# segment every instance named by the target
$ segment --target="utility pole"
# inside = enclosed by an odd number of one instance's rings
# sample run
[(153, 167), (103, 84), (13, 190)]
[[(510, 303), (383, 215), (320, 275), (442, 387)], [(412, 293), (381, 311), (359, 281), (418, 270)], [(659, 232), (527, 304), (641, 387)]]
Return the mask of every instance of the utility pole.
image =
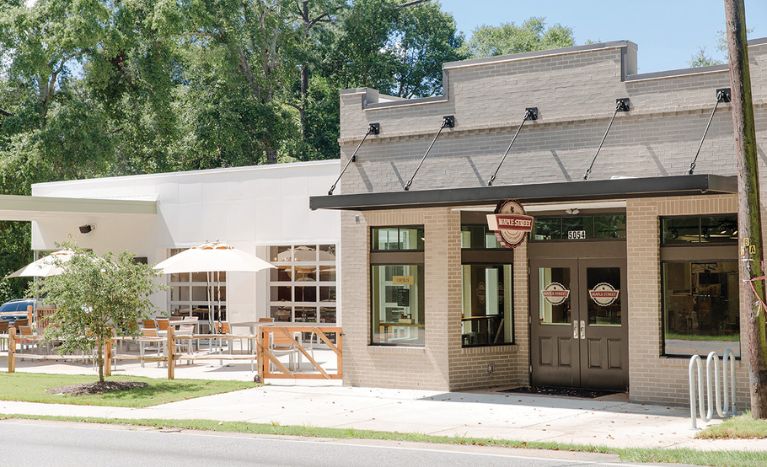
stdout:
[(765, 289), (763, 266), (763, 256), (758, 167), (755, 127), (748, 57), (744, 0), (724, 0), (726, 20), (726, 34), (729, 57), (730, 77), (732, 100), (731, 105), (738, 174), (738, 221), (740, 288), (740, 335), (745, 341), (745, 348), (748, 365), (750, 401), (752, 417), (756, 419), (767, 419), (767, 334), (764, 303)]

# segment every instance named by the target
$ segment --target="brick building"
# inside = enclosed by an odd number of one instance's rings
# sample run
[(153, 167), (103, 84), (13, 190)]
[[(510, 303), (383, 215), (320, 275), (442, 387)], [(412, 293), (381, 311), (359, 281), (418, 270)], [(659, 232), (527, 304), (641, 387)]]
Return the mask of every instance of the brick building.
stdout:
[[(447, 390), (535, 384), (628, 390), (630, 400), (680, 404), (686, 400), (688, 356), (729, 349), (740, 355), (737, 258), (736, 169), (730, 109), (723, 89), (729, 86), (728, 68), (721, 66), (637, 74), (635, 44), (623, 41), (444, 64), (444, 96), (405, 100), (383, 95), (372, 89), (352, 89), (341, 93), (341, 168), (345, 165), (374, 122), (380, 125), (366, 139), (342, 176), (335, 195), (311, 197), (311, 208), (342, 210), (340, 265), (344, 312), (346, 384)], [(748, 43), (763, 185), (767, 131), (767, 39)], [(504, 248), (486, 220), (506, 200), (513, 200), (534, 220), (532, 231), (516, 248)], [(745, 367), (737, 361), (739, 404), (746, 403)], [(691, 176), (688, 171), (715, 105), (718, 105)], [(518, 134), (491, 187), (488, 183), (518, 129)], [(583, 179), (609, 127), (588, 179)], [(433, 141), (433, 148), (420, 166), (422, 156)]]

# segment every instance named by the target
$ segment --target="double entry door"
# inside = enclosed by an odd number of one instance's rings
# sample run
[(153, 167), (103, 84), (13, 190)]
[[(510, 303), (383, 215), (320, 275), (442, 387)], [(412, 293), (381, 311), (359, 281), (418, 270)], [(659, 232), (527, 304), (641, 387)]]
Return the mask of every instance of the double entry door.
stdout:
[(554, 386), (625, 390), (628, 386), (628, 339), (626, 263), (625, 258), (612, 258), (537, 259), (530, 262), (531, 308), (531, 383), (537, 386)]

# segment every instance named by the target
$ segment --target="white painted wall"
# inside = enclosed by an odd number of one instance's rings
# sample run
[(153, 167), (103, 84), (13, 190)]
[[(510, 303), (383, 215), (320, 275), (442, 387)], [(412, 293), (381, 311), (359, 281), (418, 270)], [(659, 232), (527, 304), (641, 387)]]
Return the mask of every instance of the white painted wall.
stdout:
[[(137, 256), (146, 256), (152, 265), (166, 258), (168, 250), (175, 247), (188, 247), (207, 241), (220, 240), (268, 260), (268, 250), (265, 245), (287, 243), (340, 243), (340, 214), (335, 211), (310, 211), (309, 196), (325, 194), (339, 173), (339, 160), (323, 161), (95, 179), (37, 184), (32, 186), (32, 195), (57, 197), (156, 200), (158, 205), (158, 215), (89, 215), (43, 216), (32, 222), (32, 249), (37, 250), (50, 250), (69, 238), (82, 247), (101, 253), (108, 251), (130, 251)], [(227, 276), (228, 311), (230, 321), (248, 321), (268, 314), (268, 272), (258, 273), (232, 273)], [(167, 310), (167, 292), (152, 297), (159, 310)], [(95, 224), (95, 231), (84, 235), (79, 233), (78, 225)]]

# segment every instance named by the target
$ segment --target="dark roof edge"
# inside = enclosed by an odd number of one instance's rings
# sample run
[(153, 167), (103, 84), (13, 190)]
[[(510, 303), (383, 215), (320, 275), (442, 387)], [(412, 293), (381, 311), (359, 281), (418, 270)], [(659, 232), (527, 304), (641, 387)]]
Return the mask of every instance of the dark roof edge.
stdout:
[(311, 210), (324, 209), (355, 210), (418, 208), (445, 206), (464, 206), (480, 204), (491, 204), (504, 199), (513, 199), (522, 202), (554, 202), (670, 196), (684, 196), (706, 194), (737, 194), (737, 178), (732, 176), (700, 174), (673, 176), (545, 183), (537, 184), (408, 191), (369, 193), (310, 197), (310, 206)]

